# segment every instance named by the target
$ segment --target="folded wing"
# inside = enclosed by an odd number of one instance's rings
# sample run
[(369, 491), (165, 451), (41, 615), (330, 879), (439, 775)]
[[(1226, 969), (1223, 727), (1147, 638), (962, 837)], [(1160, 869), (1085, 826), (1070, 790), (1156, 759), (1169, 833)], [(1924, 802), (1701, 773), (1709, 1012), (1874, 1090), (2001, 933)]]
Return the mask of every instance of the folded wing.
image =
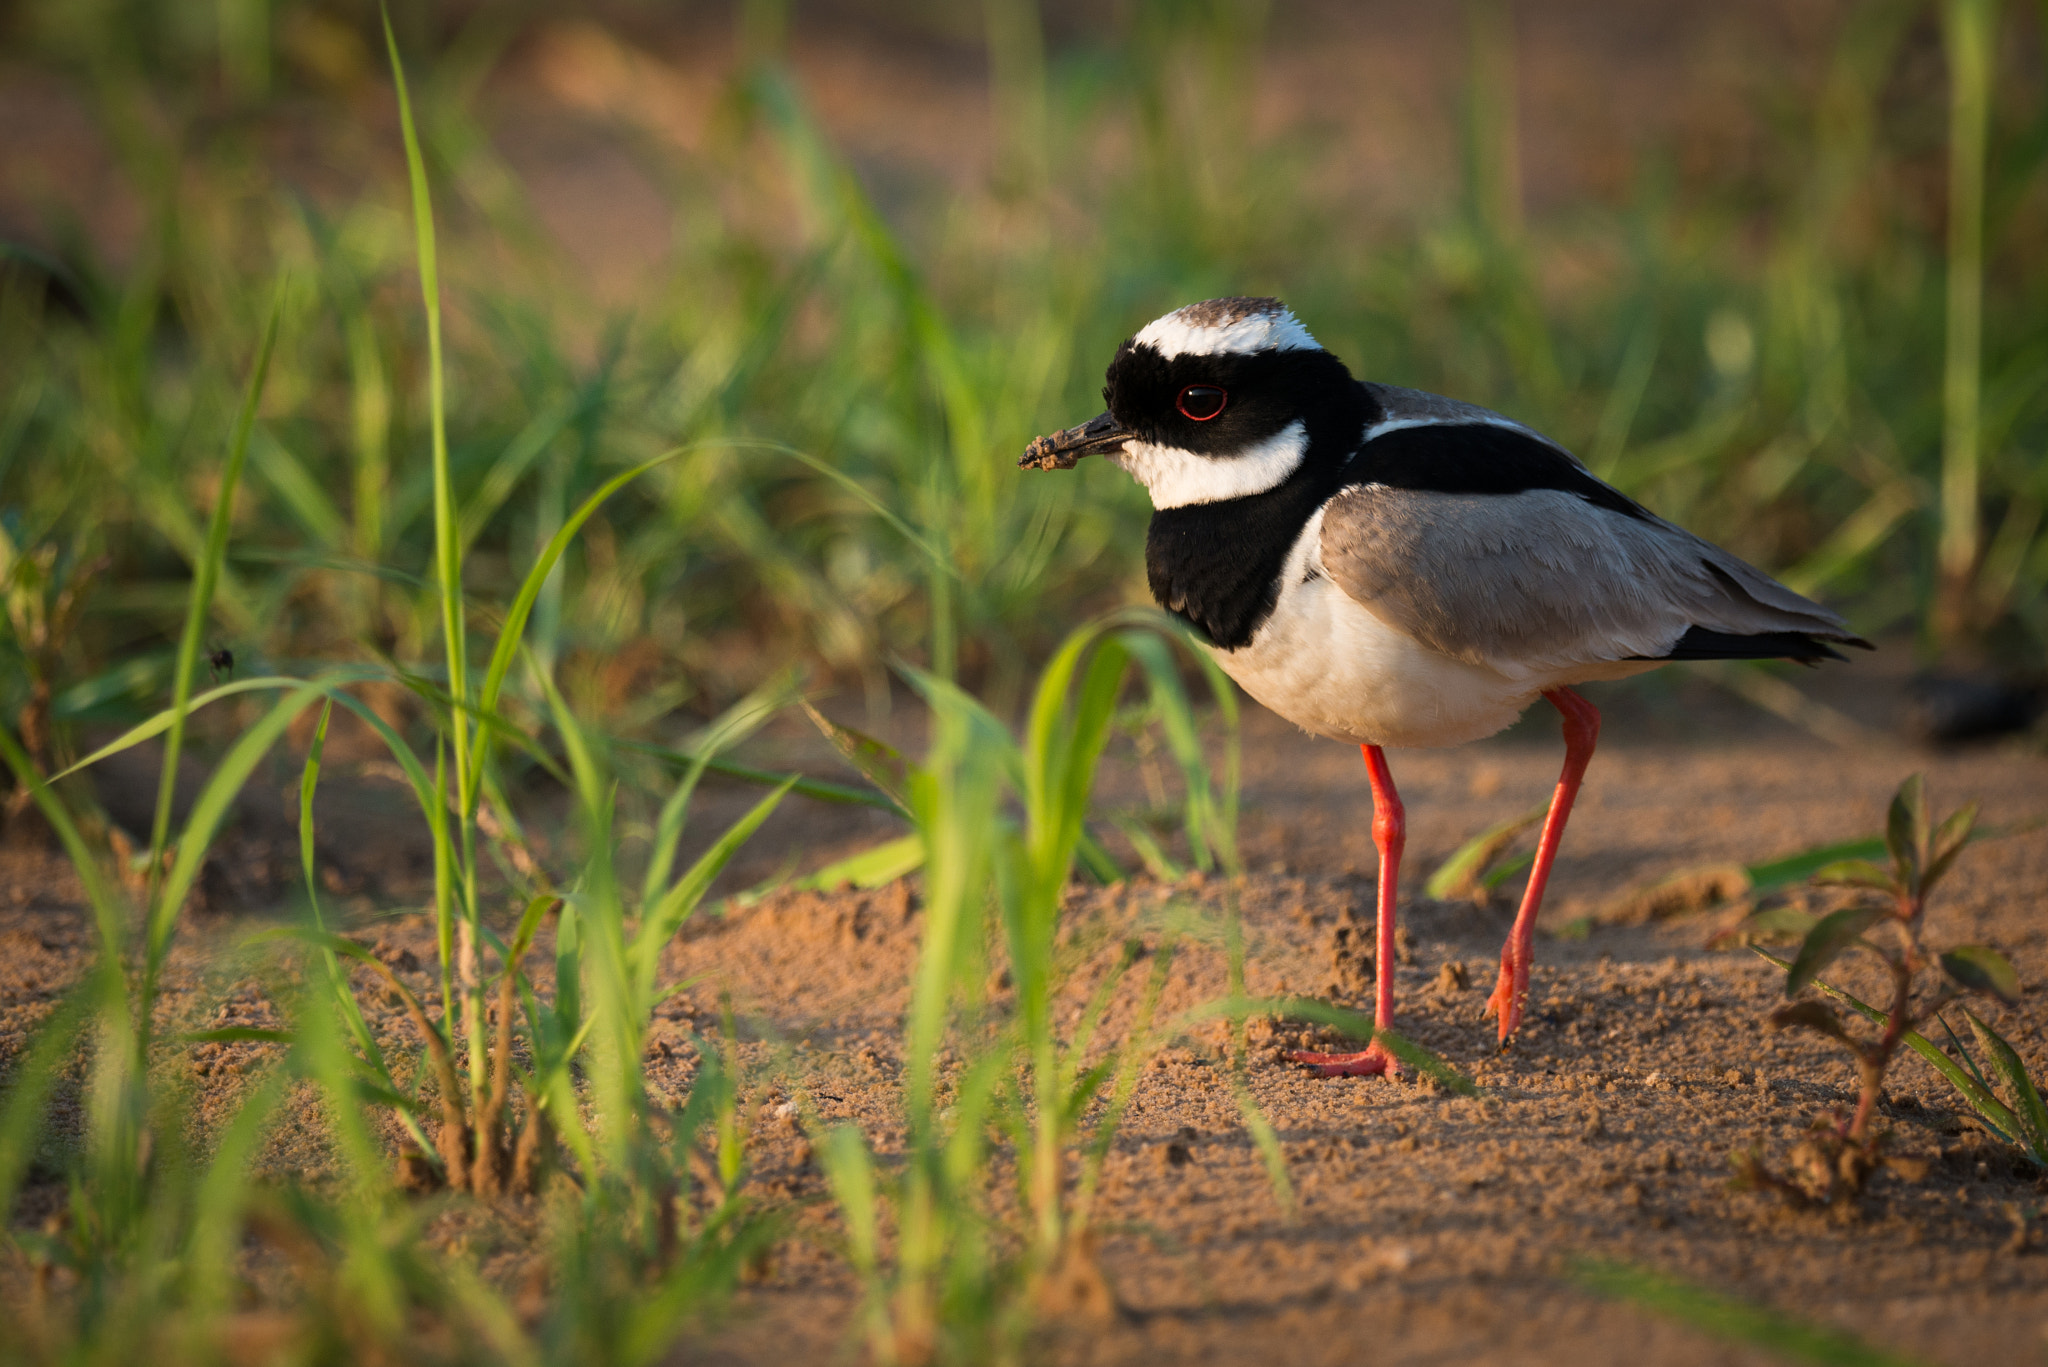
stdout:
[[(1445, 654), (1518, 678), (1595, 662), (1638, 659), (1789, 658), (1811, 663), (1833, 655), (1829, 642), (1869, 647), (1837, 616), (1710, 543), (1654, 516), (1597, 481), (1547, 440), (1491, 424), (1448, 424), (1404, 431), (1400, 461), (1376, 460), (1369, 440), (1354, 463), (1361, 478), (1326, 504), (1320, 535), (1320, 567), (1345, 592), (1388, 624)], [(1522, 489), (1505, 489), (1499, 475), (1502, 439), (1532, 444)], [(1413, 448), (1426, 438), (1427, 460)]]

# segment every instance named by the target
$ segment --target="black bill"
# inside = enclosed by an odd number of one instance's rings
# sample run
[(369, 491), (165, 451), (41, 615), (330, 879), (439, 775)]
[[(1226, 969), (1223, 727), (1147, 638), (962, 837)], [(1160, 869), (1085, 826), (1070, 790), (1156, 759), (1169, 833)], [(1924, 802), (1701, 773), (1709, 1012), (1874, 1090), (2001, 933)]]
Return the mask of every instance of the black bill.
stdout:
[(1085, 423), (1060, 432), (1033, 439), (1018, 462), (1020, 469), (1071, 469), (1081, 457), (1092, 454), (1102, 454), (1120, 448), (1133, 434), (1122, 428), (1109, 413), (1105, 412)]

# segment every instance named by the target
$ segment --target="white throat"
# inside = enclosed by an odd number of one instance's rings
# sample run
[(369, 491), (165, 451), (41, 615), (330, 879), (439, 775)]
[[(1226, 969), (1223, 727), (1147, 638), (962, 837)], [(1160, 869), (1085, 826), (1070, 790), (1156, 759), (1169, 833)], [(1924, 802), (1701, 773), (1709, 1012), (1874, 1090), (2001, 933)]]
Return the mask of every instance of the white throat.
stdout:
[(1229, 456), (1208, 456), (1179, 448), (1129, 441), (1121, 454), (1109, 457), (1146, 487), (1156, 510), (1229, 500), (1266, 492), (1286, 481), (1304, 461), (1309, 442), (1304, 421), (1298, 419), (1265, 441)]

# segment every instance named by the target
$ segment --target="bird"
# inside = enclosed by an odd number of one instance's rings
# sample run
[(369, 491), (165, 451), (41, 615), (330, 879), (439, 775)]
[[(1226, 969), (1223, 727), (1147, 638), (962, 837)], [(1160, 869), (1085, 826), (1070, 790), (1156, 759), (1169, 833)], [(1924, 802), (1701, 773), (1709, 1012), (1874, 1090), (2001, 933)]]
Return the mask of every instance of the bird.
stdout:
[(1143, 485), (1154, 508), (1144, 547), (1148, 586), (1158, 604), (1192, 628), (1223, 671), (1262, 705), (1311, 733), (1360, 745), (1368, 773), (1378, 856), (1374, 1040), (1356, 1054), (1293, 1054), (1320, 1074), (1370, 1076), (1399, 1071), (1378, 1035), (1392, 1029), (1395, 911), (1406, 818), (1385, 751), (1457, 746), (1500, 732), (1541, 697), (1560, 713), (1566, 755), (1486, 1011), (1506, 1048), (1523, 1020), (1537, 917), (1567, 821), (1598, 739), (1600, 713), (1572, 686), (1636, 675), (1675, 661), (1733, 659), (1844, 660), (1836, 645), (1873, 649), (1842, 617), (1648, 509), (1593, 474), (1562, 445), (1499, 412), (1431, 393), (1356, 379), (1279, 299), (1235, 296), (1189, 304), (1157, 318), (1121, 343), (1107, 369), (1100, 416), (1030, 442), (1018, 464), (1025, 469), (1069, 469), (1087, 455), (1103, 456)]

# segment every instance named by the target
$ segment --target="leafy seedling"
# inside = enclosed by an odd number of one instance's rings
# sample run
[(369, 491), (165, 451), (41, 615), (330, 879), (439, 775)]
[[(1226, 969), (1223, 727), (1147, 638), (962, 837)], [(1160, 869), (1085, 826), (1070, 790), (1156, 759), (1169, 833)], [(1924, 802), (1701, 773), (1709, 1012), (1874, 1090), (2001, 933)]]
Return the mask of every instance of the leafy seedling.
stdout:
[[(1785, 972), (1785, 1003), (1767, 1017), (1770, 1030), (1803, 1029), (1835, 1041), (1855, 1058), (1861, 1086), (1852, 1116), (1822, 1123), (1796, 1151), (1791, 1175), (1772, 1172), (1754, 1150), (1736, 1158), (1739, 1182), (1778, 1191), (1796, 1200), (1825, 1203), (1855, 1196), (1881, 1158), (1885, 1135), (1872, 1135), (1872, 1123), (1886, 1073), (1914, 1026), (1966, 996), (1979, 995), (2016, 1003), (2019, 991), (2016, 970), (2002, 954), (1984, 945), (1965, 945), (1938, 952), (1925, 944), (1922, 931), (1929, 898), (1969, 840), (1978, 808), (1971, 802), (1935, 826), (1928, 810), (1922, 776), (1914, 775), (1902, 784), (1890, 805), (1885, 841), (1888, 864), (1845, 858), (1813, 871), (1814, 884), (1851, 890), (1855, 900), (1810, 924)], [(1893, 988), (1888, 1011), (1861, 1008), (1875, 1033), (1854, 1031), (1826, 1001), (1801, 995), (1819, 982), (1820, 975), (1852, 951), (1862, 951), (1882, 964)]]
[[(2034, 1164), (2048, 1169), (2048, 1103), (2011, 1044), (1965, 1006), (1962, 1010), (1984, 1058), (1981, 1063), (1942, 1015), (1935, 1018), (1950, 1042), (1948, 1051), (1917, 1030), (1906, 1030), (1901, 1041), (1935, 1068), (1965, 1100), (1992, 1133), (2019, 1148)], [(1816, 979), (1815, 986), (1882, 1029), (1889, 1023), (1885, 1013), (1843, 990)], [(1791, 963), (1759, 948), (1755, 952), (1778, 967), (1789, 970)]]

